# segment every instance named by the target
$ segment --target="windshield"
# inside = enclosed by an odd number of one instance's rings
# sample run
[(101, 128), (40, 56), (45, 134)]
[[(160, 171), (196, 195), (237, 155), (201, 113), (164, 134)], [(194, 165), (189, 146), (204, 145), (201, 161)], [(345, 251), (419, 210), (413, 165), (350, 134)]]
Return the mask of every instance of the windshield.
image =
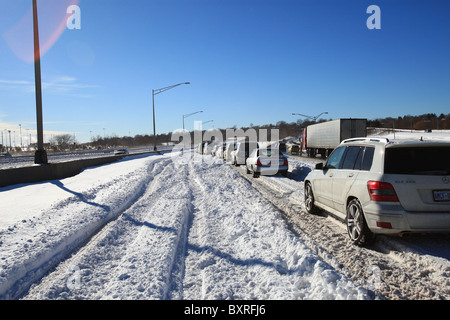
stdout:
[(391, 148), (386, 148), (385, 159), (385, 173), (394, 174), (434, 175), (446, 175), (450, 174), (450, 147), (413, 147)]

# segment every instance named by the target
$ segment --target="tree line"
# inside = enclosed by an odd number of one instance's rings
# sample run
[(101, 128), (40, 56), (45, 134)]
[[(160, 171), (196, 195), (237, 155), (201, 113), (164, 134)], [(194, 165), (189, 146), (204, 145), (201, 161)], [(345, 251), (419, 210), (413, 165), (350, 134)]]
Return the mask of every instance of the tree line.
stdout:
[[(68, 134), (52, 136), (46, 148), (56, 150), (78, 149), (99, 148), (112, 148), (120, 146), (134, 147), (135, 146), (150, 146), (154, 144), (154, 139), (153, 135), (140, 135), (119, 137), (116, 135), (102, 137), (98, 135), (92, 138), (90, 142), (81, 144), (76, 141), (75, 136)], [(419, 130), (450, 130), (450, 114), (443, 114), (427, 113), (420, 115), (406, 115), (395, 118), (391, 117), (368, 119), (366, 126), (376, 128)], [(255, 125), (251, 124), (247, 127), (240, 128), (245, 131), (251, 128), (256, 130), (263, 129), (267, 129), (267, 139), (270, 140), (271, 129), (278, 129), (279, 138), (293, 137), (301, 135), (303, 129), (309, 125), (332, 120), (333, 119), (319, 119), (315, 121), (299, 119), (294, 122), (279, 121), (275, 124)], [(172, 133), (156, 134), (156, 144), (161, 145), (167, 143), (179, 143), (176, 141), (171, 141)], [(221, 131), (223, 137), (226, 137), (226, 129), (216, 129)], [(3, 152), (7, 149), (0, 144), (0, 151)], [(190, 132), (191, 136), (191, 141), (194, 141), (194, 132)], [(236, 129), (236, 125), (232, 128)]]
[[(367, 127), (372, 128), (400, 129), (413, 130), (441, 130), (450, 129), (450, 114), (441, 114), (438, 116), (434, 113), (428, 113), (416, 116), (408, 115), (400, 116), (396, 118), (391, 117), (371, 119), (367, 119)], [(298, 136), (303, 129), (309, 125), (321, 122), (330, 121), (334, 119), (319, 119), (318, 122), (300, 119), (295, 122), (288, 123), (284, 121), (277, 122), (275, 126), (279, 129), (280, 138), (291, 136)]]
[[(367, 127), (394, 129), (421, 130), (437, 130), (450, 129), (450, 114), (445, 115), (441, 113), (439, 116), (434, 113), (428, 113), (416, 116), (408, 115), (400, 116), (396, 118), (391, 117), (372, 119), (367, 121)], [(251, 123), (248, 127), (242, 127), (244, 131), (251, 128), (256, 130), (263, 129), (267, 129), (267, 136), (270, 141), (271, 129), (279, 129), (279, 139), (288, 137), (301, 135), (303, 128), (316, 123), (334, 120), (332, 119), (319, 119), (315, 121), (299, 119), (294, 122), (279, 121), (275, 124), (255, 125)], [(115, 135), (104, 137), (98, 136), (92, 138), (92, 142), (88, 143), (91, 147), (107, 147), (126, 146), (130, 147), (137, 146), (153, 145), (154, 141), (153, 135), (137, 135), (133, 137), (129, 136), (119, 137)], [(171, 141), (172, 133), (156, 134), (156, 144), (159, 145), (166, 143), (178, 143)], [(226, 137), (226, 129), (216, 129), (221, 131), (223, 137)], [(191, 141), (194, 141), (194, 133), (192, 130), (191, 135)], [(236, 125), (232, 128), (236, 129)]]

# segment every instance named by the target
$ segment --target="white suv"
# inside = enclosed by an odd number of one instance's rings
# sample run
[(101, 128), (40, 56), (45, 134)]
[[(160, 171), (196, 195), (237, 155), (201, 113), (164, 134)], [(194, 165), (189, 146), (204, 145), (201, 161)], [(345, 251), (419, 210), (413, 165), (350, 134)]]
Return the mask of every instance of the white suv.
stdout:
[(345, 221), (350, 238), (356, 245), (369, 245), (374, 239), (374, 234), (399, 234), (407, 232), (450, 232), (450, 142), (415, 141), (391, 142), (387, 139), (371, 138), (355, 138), (343, 141), (332, 153), (325, 164), (320, 163), (316, 165), (316, 169), (309, 173), (304, 182), (305, 208), (310, 213), (315, 213), (320, 208), (331, 213)]

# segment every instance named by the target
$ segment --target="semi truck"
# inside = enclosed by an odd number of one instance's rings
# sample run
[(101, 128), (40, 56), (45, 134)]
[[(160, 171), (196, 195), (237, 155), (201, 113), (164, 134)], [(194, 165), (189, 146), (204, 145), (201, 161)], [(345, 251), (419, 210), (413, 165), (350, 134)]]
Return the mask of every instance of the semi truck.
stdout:
[(367, 137), (367, 119), (355, 119), (347, 118), (345, 119), (338, 119), (307, 126), (303, 131), (302, 151), (305, 151), (309, 157), (315, 157), (320, 154), (322, 158), (326, 158), (343, 140), (358, 137)]

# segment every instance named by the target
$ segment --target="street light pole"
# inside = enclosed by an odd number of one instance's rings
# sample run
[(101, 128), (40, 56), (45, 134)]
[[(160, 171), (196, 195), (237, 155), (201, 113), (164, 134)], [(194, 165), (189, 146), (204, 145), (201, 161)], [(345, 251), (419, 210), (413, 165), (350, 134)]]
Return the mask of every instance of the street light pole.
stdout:
[(184, 119), (188, 117), (198, 113), (202, 113), (204, 111), (198, 111), (196, 112), (184, 115), (183, 116), (183, 130), (185, 129), (184, 124)]
[(152, 90), (152, 96), (153, 112), (153, 133), (154, 147), (154, 151), (156, 151), (157, 150), (156, 145), (156, 137), (155, 120), (155, 104), (154, 102), (155, 90)]
[(328, 112), (323, 112), (321, 113), (316, 116), (310, 116), (302, 114), (296, 113), (292, 113), (292, 115), (298, 115), (314, 120), (312, 121), (316, 121), (318, 118), (319, 117), (323, 114), (328, 114)]
[(190, 84), (190, 82), (183, 82), (185, 83), (181, 83), (169, 86), (163, 88), (157, 89), (152, 90), (152, 95), (153, 113), (153, 126), (154, 144), (154, 151), (157, 151), (156, 142), (156, 136), (155, 117), (155, 111), (154, 96), (158, 94), (171, 89), (180, 85), (186, 84)]
[(202, 125), (204, 125), (208, 123), (215, 121), (213, 120), (209, 120), (205, 122), (202, 122)]
[(35, 164), (48, 164), (47, 154), (44, 148), (43, 126), (42, 105), (42, 99), (41, 76), (40, 58), (39, 37), (38, 24), (37, 5), (36, 0), (33, 0), (33, 20), (34, 42), (34, 52), (35, 74), (36, 107), (37, 131), (37, 149), (35, 153)]
[(20, 130), (20, 142), (21, 150), (23, 147), (22, 137), (21, 124), (19, 124)]
[(8, 130), (9, 135), (9, 139), (10, 151), (12, 150), (11, 135), (11, 130)]

